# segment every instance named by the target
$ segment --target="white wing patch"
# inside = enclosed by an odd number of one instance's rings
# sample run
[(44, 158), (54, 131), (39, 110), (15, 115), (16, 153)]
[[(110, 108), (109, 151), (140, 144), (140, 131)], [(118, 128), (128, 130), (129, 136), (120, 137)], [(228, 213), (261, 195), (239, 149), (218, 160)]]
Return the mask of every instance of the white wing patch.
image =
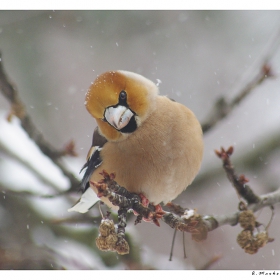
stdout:
[(82, 195), (80, 199), (72, 208), (68, 209), (68, 212), (75, 212), (86, 213), (92, 207), (100, 200), (97, 196), (93, 189), (89, 187)]

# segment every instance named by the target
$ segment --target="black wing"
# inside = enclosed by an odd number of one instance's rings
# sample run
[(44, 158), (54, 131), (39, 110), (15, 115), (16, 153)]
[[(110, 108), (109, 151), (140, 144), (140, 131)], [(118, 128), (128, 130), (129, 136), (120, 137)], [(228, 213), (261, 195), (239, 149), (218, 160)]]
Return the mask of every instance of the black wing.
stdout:
[(91, 176), (96, 169), (96, 168), (102, 164), (102, 159), (100, 155), (100, 152), (107, 141), (105, 137), (101, 136), (99, 132), (97, 127), (94, 131), (92, 141), (92, 145), (88, 154), (88, 158), (87, 161), (82, 168), (80, 172), (82, 172), (85, 168), (86, 170), (82, 179), (80, 189), (83, 193), (88, 189), (89, 185), (89, 181)]

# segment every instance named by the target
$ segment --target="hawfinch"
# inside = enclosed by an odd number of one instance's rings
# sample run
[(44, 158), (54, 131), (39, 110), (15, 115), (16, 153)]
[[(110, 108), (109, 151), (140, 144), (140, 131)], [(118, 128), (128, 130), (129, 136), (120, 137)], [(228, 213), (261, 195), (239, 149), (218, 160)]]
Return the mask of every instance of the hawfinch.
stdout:
[[(87, 212), (97, 201), (96, 189), (88, 182), (92, 181), (97, 182), (103, 177), (99, 174), (105, 169), (108, 173), (115, 173), (118, 184), (124, 187), (130, 192), (144, 195), (150, 202), (156, 205), (162, 202), (166, 204), (176, 198), (194, 179), (200, 168), (203, 152), (202, 128), (192, 111), (183, 105), (172, 100), (165, 96), (160, 96), (158, 88), (153, 82), (138, 74), (125, 71), (109, 71), (99, 76), (90, 87), (86, 95), (85, 105), (87, 110), (95, 119), (98, 125), (93, 134), (92, 145), (88, 154), (87, 161), (84, 166), (85, 172), (81, 185), (83, 194), (80, 200), (69, 211)], [(103, 201), (112, 208), (113, 206), (106, 197)]]

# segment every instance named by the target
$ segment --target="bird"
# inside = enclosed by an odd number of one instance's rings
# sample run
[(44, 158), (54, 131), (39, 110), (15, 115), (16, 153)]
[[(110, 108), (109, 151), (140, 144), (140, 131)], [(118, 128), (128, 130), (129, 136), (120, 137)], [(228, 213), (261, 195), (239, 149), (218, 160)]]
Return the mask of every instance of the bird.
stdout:
[[(139, 74), (122, 70), (108, 71), (98, 76), (88, 89), (85, 100), (85, 107), (92, 117), (96, 120), (97, 126), (94, 131), (91, 146), (88, 153), (86, 162), (82, 168), (85, 172), (81, 182), (82, 195), (78, 202), (67, 211), (87, 212), (99, 199), (96, 194), (98, 190), (89, 182), (98, 182), (102, 178), (101, 174), (104, 169), (109, 173), (115, 173), (117, 183), (132, 193), (140, 194), (153, 205), (166, 204), (172, 201), (190, 185), (198, 173), (202, 163), (204, 145), (201, 125), (192, 111), (184, 105), (166, 96), (159, 94), (159, 87), (152, 81)], [(117, 209), (107, 198), (101, 198), (110, 208)]]

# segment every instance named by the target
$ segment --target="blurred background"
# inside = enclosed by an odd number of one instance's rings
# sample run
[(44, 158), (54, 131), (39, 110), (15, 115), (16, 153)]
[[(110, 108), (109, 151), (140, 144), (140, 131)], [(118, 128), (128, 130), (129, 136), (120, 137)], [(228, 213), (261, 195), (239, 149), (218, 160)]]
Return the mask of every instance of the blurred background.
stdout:
[[(258, 87), (228, 116), (205, 135), (205, 154), (200, 174), (189, 188), (174, 201), (182, 206), (196, 209), (200, 214), (217, 215), (235, 213), (239, 201), (222, 168), (222, 164), (213, 150), (234, 145), (235, 151), (232, 160), (239, 174), (244, 174), (250, 180), (249, 184), (257, 194), (264, 194), (278, 189), (280, 178), (280, 79), (280, 48), (271, 50), (271, 45), (280, 32), (280, 11), (61, 11), (55, 11), (0, 11), (0, 48), (5, 71), (16, 86), (29, 114), (48, 142), (58, 150), (71, 140), (75, 141), (78, 157), (65, 157), (61, 160), (78, 177), (91, 143), (92, 132), (96, 124), (84, 107), (85, 94), (92, 81), (101, 73), (108, 70), (128, 70), (141, 74), (159, 84), (160, 92), (191, 108), (202, 123), (206, 121), (216, 100), (221, 97), (230, 100), (240, 92), (261, 67), (266, 56), (273, 53), (269, 61), (275, 78), (267, 80)], [(22, 159), (21, 152), (6, 145), (3, 140), (11, 130), (17, 131), (9, 137), (11, 142), (21, 139), (19, 135), (24, 134), (17, 125), (16, 119), (10, 125), (4, 120), (10, 108), (8, 101), (0, 94), (0, 191), (0, 269), (230, 269), (280, 269), (279, 205), (275, 205), (275, 215), (268, 234), (276, 240), (268, 244), (255, 255), (248, 255), (236, 244), (236, 238), (241, 229), (239, 225), (221, 227), (210, 233), (206, 241), (197, 244), (187, 233), (184, 238), (187, 259), (183, 253), (183, 234), (178, 232), (175, 242), (173, 260), (169, 261), (173, 230), (161, 222), (161, 228), (144, 222), (134, 227), (132, 216), (127, 229), (131, 251), (129, 255), (121, 256), (111, 253), (98, 251), (95, 244), (100, 220), (99, 211), (96, 206), (88, 214), (68, 213), (67, 209), (79, 198), (77, 194), (42, 199), (40, 195), (53, 194), (55, 190), (65, 190), (70, 187), (66, 178), (49, 162), (45, 163), (45, 156), (31, 152)], [(257, 213), (258, 221), (267, 225), (271, 215), (271, 209), (264, 209)], [(23, 194), (26, 190), (32, 192), (32, 196)]]

